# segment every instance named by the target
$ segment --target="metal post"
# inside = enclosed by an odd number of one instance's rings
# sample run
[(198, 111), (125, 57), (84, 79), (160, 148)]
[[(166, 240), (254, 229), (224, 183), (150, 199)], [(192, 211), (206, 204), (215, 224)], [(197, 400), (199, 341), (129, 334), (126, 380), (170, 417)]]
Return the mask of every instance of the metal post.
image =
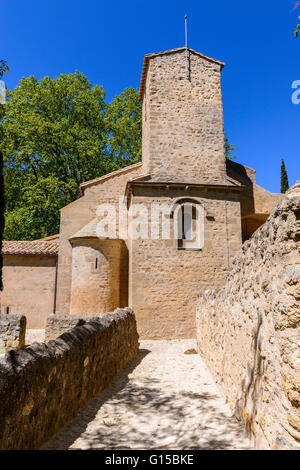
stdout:
[(185, 40), (186, 56), (186, 73), (189, 78), (188, 61), (188, 51), (187, 34), (187, 15), (185, 15)]

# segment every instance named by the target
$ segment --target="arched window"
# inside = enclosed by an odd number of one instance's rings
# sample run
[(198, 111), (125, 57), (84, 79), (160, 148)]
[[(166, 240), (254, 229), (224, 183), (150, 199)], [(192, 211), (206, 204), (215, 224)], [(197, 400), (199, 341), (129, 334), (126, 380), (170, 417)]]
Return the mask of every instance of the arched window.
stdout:
[(181, 199), (183, 200), (178, 200), (174, 206), (173, 213), (174, 221), (175, 235), (178, 241), (178, 249), (189, 250), (199, 250), (203, 248), (204, 242), (204, 207), (197, 200), (189, 199)]

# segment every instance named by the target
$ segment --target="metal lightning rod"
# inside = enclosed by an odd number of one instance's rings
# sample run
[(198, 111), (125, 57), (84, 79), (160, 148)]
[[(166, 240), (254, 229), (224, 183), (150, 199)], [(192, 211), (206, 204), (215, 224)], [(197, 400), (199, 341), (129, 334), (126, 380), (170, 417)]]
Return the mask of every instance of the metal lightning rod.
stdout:
[(186, 72), (188, 79), (189, 77), (189, 72), (188, 49), (188, 44), (187, 39), (188, 41), (187, 26), (187, 15), (185, 15), (185, 39), (186, 57)]

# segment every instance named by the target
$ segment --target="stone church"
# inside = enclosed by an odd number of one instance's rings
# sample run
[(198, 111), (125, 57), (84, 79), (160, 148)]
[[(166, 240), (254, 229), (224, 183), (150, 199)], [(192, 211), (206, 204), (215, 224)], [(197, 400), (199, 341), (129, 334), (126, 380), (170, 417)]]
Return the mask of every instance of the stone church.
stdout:
[[(143, 103), (143, 132), (142, 161), (109, 174), (80, 184), (81, 197), (61, 210), (60, 234), (37, 241), (16, 241), (4, 242), (4, 290), (1, 295), (1, 313), (20, 313), (26, 315), (28, 328), (37, 329), (44, 328), (47, 316), (52, 313), (70, 314), (103, 313), (128, 305), (135, 310), (140, 335), (149, 338), (195, 338), (195, 307), (197, 298), (205, 289), (222, 286), (232, 260), (240, 251), (244, 240), (250, 237), (267, 218), (282, 196), (270, 193), (256, 184), (256, 174), (254, 170), (225, 158), (224, 145), (221, 71), (225, 64), (188, 48), (181, 48), (145, 55), (140, 86), (140, 99)], [(132, 237), (129, 232), (120, 227), (120, 199), (129, 215), (132, 207), (144, 207), (150, 215), (153, 205), (166, 204), (170, 209), (170, 225), (179, 224), (172, 207), (192, 207), (190, 218), (183, 218), (181, 236)], [(99, 236), (97, 229), (100, 222), (98, 206), (108, 203), (117, 221), (115, 230), (106, 236)], [(187, 235), (195, 223), (201, 226), (202, 234), (200, 242), (194, 246)], [(144, 225), (149, 232), (151, 223)]]

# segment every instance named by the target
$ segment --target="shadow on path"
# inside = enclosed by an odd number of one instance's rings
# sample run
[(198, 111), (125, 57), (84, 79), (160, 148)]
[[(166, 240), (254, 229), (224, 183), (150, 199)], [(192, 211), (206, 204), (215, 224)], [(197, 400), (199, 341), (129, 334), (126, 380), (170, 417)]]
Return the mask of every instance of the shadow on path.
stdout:
[(78, 415), (67, 424), (54, 436), (46, 443), (42, 446), (41, 450), (50, 449), (59, 449), (64, 450), (68, 449), (72, 444), (86, 429), (89, 423), (93, 420), (104, 403), (115, 395), (115, 389), (120, 387), (121, 388), (125, 387), (129, 380), (129, 374), (136, 368), (146, 355), (150, 353), (151, 351), (144, 349), (140, 349), (137, 357), (120, 372), (109, 387), (103, 391), (96, 397), (91, 399), (78, 414)]
[[(153, 354), (149, 357), (150, 349), (141, 349), (137, 358), (116, 377), (111, 386), (89, 402), (76, 417), (46, 444), (42, 449), (158, 449), (222, 449), (245, 448), (245, 437), (242, 428), (235, 418), (229, 417), (220, 404), (221, 399), (214, 386), (204, 381), (198, 386), (199, 373), (196, 367), (189, 367), (195, 364), (201, 366), (201, 358), (191, 356), (179, 357), (178, 361), (185, 361), (184, 365), (178, 366), (178, 371), (168, 371), (168, 367), (174, 363), (162, 364), (162, 358)], [(187, 380), (194, 375), (193, 384)], [(174, 354), (171, 361), (176, 361)]]

